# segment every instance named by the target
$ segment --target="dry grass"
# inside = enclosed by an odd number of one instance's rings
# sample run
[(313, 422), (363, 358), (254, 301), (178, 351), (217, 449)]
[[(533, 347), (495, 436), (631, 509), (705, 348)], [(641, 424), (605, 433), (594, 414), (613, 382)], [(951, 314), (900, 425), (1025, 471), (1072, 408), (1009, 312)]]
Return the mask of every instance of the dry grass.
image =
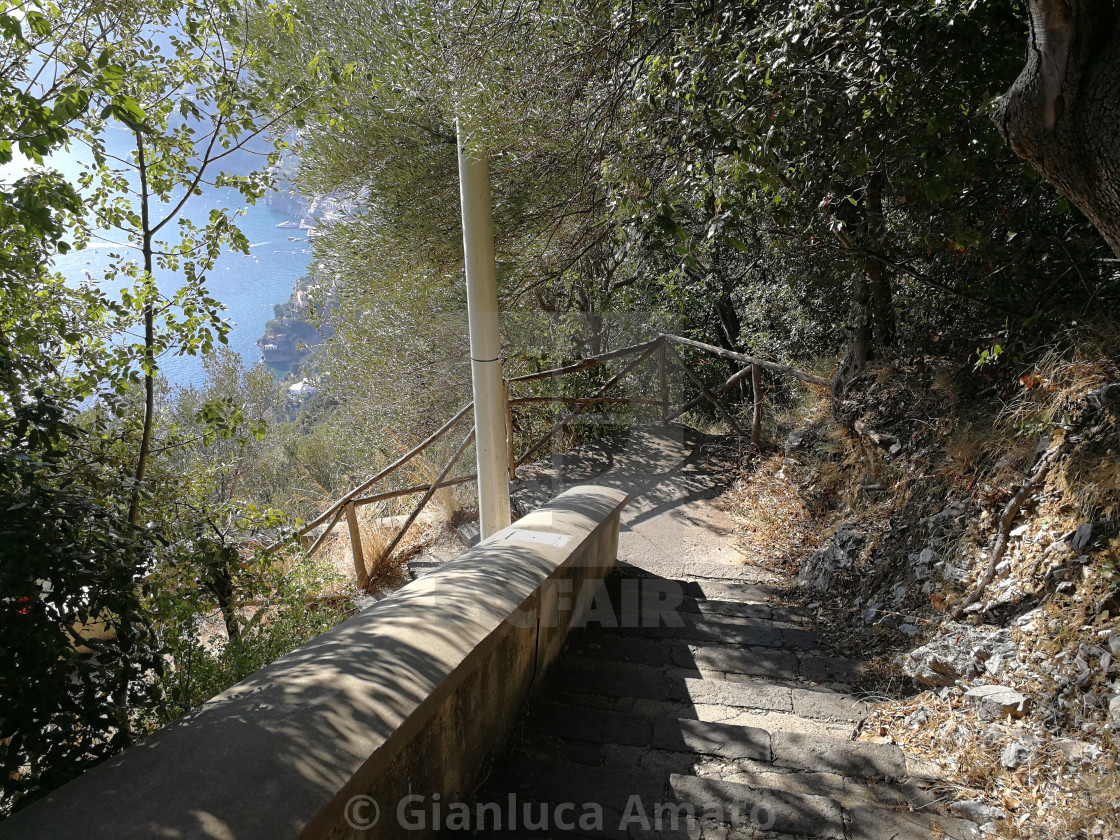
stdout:
[[(358, 526), (369, 583), (367, 590), (374, 591), (397, 588), (407, 580), (407, 560), (438, 537), (444, 529), (444, 523), (438, 511), (426, 510), (411, 527), (389, 557), (384, 557), (384, 552), (403, 524), (408, 514), (390, 514), (387, 506), (374, 503), (357, 509)], [(352, 591), (357, 585), (357, 576), (348, 526), (343, 518), (320, 548), (319, 556), (345, 578), (344, 588)]]
[[(983, 723), (957, 698), (946, 700), (927, 692), (904, 701), (879, 704), (866, 719), (860, 739), (896, 743), (944, 779), (933, 788), (942, 803), (973, 800), (1003, 809), (1007, 818), (997, 822), (996, 837), (1047, 840), (1066, 840), (1077, 837), (1120, 837), (1120, 776), (1102, 759), (1068, 759), (1058, 747), (1058, 743), (1042, 725), (1025, 721), (1010, 723)], [(1014, 771), (1003, 768), (998, 759), (1000, 747), (1014, 739), (1034, 739), (1035, 745), (1028, 761)]]
[(816, 530), (816, 520), (801, 498), (796, 487), (785, 473), (782, 456), (775, 455), (761, 461), (741, 478), (725, 498), (730, 503), (732, 516), (739, 526), (737, 535), (740, 548), (749, 556), (776, 566), (791, 562), (799, 556)]
[[(463, 506), (456, 487), (440, 487), (388, 557), (384, 557), (386, 550), (422, 497), (417, 494), (359, 507), (356, 512), (364, 559), (369, 581), (367, 590), (374, 591), (398, 588), (407, 580), (407, 561), (444, 536), (448, 525), (463, 518)], [(398, 482), (373, 488), (368, 492), (376, 492), (405, 484), (429, 484), (435, 481), (453, 451), (452, 443), (443, 440), (417, 456), (386, 482)], [(319, 548), (318, 555), (345, 578), (342, 589), (353, 592), (358, 580), (347, 521), (343, 517)], [(395, 458), (412, 448), (403, 440), (386, 431)], [(317, 504), (324, 509), (333, 501), (325, 488), (317, 486), (313, 490), (322, 493)], [(460, 464), (470, 462), (469, 450), (460, 460)]]
[(1049, 427), (1062, 421), (1064, 413), (1088, 392), (1111, 382), (1120, 381), (1120, 331), (1113, 327), (1095, 329), (1092, 334), (1079, 336), (1070, 346), (1052, 349), (1041, 356), (1032, 369), (1020, 377), (1021, 390), (1004, 411), (1002, 419), (1021, 431)]
[[(416, 484), (430, 484), (435, 482), (450, 456), (450, 451), (444, 459), (429, 455), (432, 449), (414, 458), (408, 465)], [(448, 522), (456, 521), (462, 514), (463, 506), (458, 495), (457, 486), (443, 486), (436, 489), (430, 504), (440, 512), (444, 520)], [(459, 460), (461, 465), (469, 456), (468, 452)]]

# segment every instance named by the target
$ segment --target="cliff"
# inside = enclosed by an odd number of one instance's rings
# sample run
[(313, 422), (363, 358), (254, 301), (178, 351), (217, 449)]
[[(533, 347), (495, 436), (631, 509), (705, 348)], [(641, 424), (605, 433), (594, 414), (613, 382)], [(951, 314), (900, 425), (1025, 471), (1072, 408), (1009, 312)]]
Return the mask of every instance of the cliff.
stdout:
[[(319, 312), (326, 308), (326, 301), (313, 300), (313, 294), (318, 288), (308, 276), (297, 280), (295, 288), (287, 302), (274, 305), (275, 318), (267, 323), (265, 333), (257, 342), (264, 361), (268, 364), (283, 367), (297, 363), (322, 341), (324, 334), (309, 321), (319, 321)], [(324, 327), (329, 335), (330, 327)]]

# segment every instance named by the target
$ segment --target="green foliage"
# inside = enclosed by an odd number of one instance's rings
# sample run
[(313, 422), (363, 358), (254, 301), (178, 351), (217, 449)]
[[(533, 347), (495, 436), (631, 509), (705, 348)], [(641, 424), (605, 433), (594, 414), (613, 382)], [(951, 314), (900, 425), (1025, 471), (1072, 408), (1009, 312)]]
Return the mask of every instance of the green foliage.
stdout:
[[(456, 163), (456, 122), (472, 149), (489, 155), (508, 377), (635, 343), (665, 329), (786, 360), (831, 356), (864, 340), (878, 353), (957, 352), (1001, 372), (1070, 313), (1113, 303), (1098, 235), (1009, 154), (987, 119), (992, 93), (1009, 84), (1021, 65), (1022, 22), (1016, 2), (844, 3), (680, 0), (466, 3), (295, 0), (291, 3), (125, 2), (0, 8), (0, 162), (22, 156), (37, 166), (0, 190), (0, 602), (11, 646), (0, 652), (6, 808), (19, 803), (116, 750), (138, 730), (174, 717), (341, 618), (328, 574), (290, 546), (274, 555), (260, 549), (441, 422), (470, 394)], [(290, 129), (298, 129), (301, 185), (347, 209), (317, 232), (313, 276), (300, 289), (300, 313), (278, 305), (268, 329), (310, 336), (293, 316), (331, 336), (308, 366), (321, 392), (297, 414), (268, 371), (224, 350), (227, 326), (205, 279), (222, 249), (247, 250), (234, 208), (194, 214), (191, 202), (206, 189), (231, 188), (248, 203), (268, 190)], [(600, 368), (519, 392), (542, 399), (521, 413), (516, 432), (528, 441), (547, 429), (563, 410), (551, 398), (589, 395), (614, 373)], [(101, 238), (120, 244), (104, 287), (67, 285), (48, 268), (53, 255)], [(206, 385), (171, 392), (157, 377), (165, 353), (203, 354)], [(643, 410), (600, 405), (561, 447), (644, 417)], [(73, 186), (45, 167), (63, 145), (86, 148), (84, 176)], [(74, 639), (73, 625), (105, 619), (116, 632), (88, 645)], [(132, 151), (116, 157), (103, 140), (110, 129), (132, 137)], [(635, 376), (634, 396), (648, 396), (657, 387), (651, 365)], [(714, 361), (698, 367), (711, 384), (730, 372)], [(233, 175), (235, 159), (261, 154), (250, 174)]]
[(0, 423), (0, 630), (6, 639), (0, 654), (0, 765), (4, 777), (0, 807), (5, 813), (41, 791), (56, 787), (129, 743), (134, 738), (135, 710), (151, 706), (159, 699), (152, 678), (164, 669), (159, 645), (140, 605), (156, 544), (150, 534), (121, 528), (118, 484), (111, 465), (87, 450), (97, 439), (66, 421), (71, 408), (38, 391)]
[[(241, 394), (213, 393), (195, 406), (183, 428), (153, 417), (159, 356), (166, 352), (208, 353), (225, 340), (220, 305), (205, 289), (205, 275), (222, 247), (246, 248), (230, 213), (215, 212), (199, 225), (179, 213), (205, 187), (235, 187), (247, 201), (260, 197), (269, 180), (263, 172), (239, 177), (217, 171), (219, 164), (301, 104), (299, 91), (265, 93), (251, 78), (243, 7), (232, 3), (131, 3), (0, 6), (0, 164), (21, 155), (33, 167), (0, 187), (0, 602), (0, 626), (7, 640), (0, 654), (0, 813), (17, 808), (124, 747), (151, 721), (167, 716), (163, 688), (183, 634), (159, 611), (171, 602), (167, 616), (217, 607), (241, 636), (240, 662), (258, 661), (337, 619), (329, 609), (312, 616), (277, 608), (273, 635), (268, 612), (244, 628), (235, 609), (239, 599), (258, 596), (294, 604), (307, 576), (279, 576), (258, 552), (242, 557), (244, 539), (275, 537), (281, 521), (236, 494), (245, 454), (265, 434), (265, 406), (239, 400)], [(118, 298), (94, 285), (69, 286), (49, 268), (51, 257), (106, 232), (116, 227), (143, 256), (139, 263), (118, 257), (107, 281), (129, 281)], [(192, 445), (223, 460), (177, 476), (162, 465), (142, 488), (134, 468), (140, 428), (166, 433), (158, 448), (175, 464), (194, 466), (184, 454)], [(87, 175), (74, 185), (46, 167), (52, 152), (69, 143), (89, 146)], [(124, 126), (137, 141), (131, 160), (115, 159), (105, 147), (104, 131)], [(271, 400), (271, 377), (258, 371), (245, 377), (246, 392)], [(181, 272), (185, 283), (164, 295), (155, 283), (155, 272)], [(148, 526), (137, 526), (126, 512), (143, 490)], [(145, 382), (153, 408), (142, 407), (135, 387)], [(235, 679), (239, 668), (222, 666), (222, 680)], [(177, 574), (191, 581), (178, 589), (169, 582)]]
[[(859, 275), (885, 277), (906, 349), (923, 350), (942, 338), (971, 340), (976, 323), (1012, 312), (1060, 311), (1065, 295), (1073, 305), (1082, 291), (1057, 279), (1070, 271), (1101, 281), (1099, 238), (1007, 151), (987, 116), (992, 92), (1012, 82), (1021, 64), (1021, 21), (1013, 3), (777, 3), (760, 1), (716, 6), (703, 2), (649, 2), (636, 7), (645, 35), (638, 48), (645, 74), (637, 87), (625, 141), (608, 163), (613, 211), (638, 251), (711, 297), (712, 278), (730, 274), (731, 297), (742, 310), (748, 290), (769, 287), (769, 297), (783, 294), (783, 283), (842, 300), (861, 297)], [(825, 324), (837, 317), (836, 308), (825, 306)], [(796, 320), (804, 310), (803, 304), (784, 313)], [(825, 348), (801, 345), (801, 353)], [(962, 300), (970, 317), (959, 317)], [(741, 340), (756, 342), (754, 330)]]
[[(158, 711), (157, 723), (176, 718), (234, 684), (275, 659), (339, 623), (348, 613), (346, 600), (326, 597), (342, 584), (341, 576), (332, 568), (300, 556), (299, 550), (290, 545), (278, 555), (259, 549), (243, 557), (213, 535), (196, 534), (189, 538), (189, 551), (162, 566), (152, 582), (150, 610), (158, 621), (170, 662), (160, 682), (165, 699)], [(255, 529), (276, 527), (278, 514), (248, 505), (228, 510), (240, 535), (253, 534)], [(230, 592), (235, 595), (236, 632), (231, 633), (218, 582), (224, 572), (230, 575)]]

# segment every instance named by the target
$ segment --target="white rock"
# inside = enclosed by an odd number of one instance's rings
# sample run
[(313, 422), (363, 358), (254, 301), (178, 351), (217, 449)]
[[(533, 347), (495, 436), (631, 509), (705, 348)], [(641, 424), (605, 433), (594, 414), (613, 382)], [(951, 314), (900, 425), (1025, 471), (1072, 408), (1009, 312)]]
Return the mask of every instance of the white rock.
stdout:
[(1021, 741), (1013, 741), (1006, 746), (1002, 752), (1000, 758), (1000, 762), (1002, 766), (1010, 770), (1016, 770), (1030, 759), (1032, 752), (1031, 746)]
[(1053, 745), (1057, 748), (1067, 762), (1072, 763), (1079, 763), (1084, 760), (1093, 761), (1102, 754), (1101, 748), (1088, 742), (1074, 739), (1059, 738), (1052, 741)]
[(958, 816), (966, 818), (978, 823), (1006, 819), (1006, 813), (1003, 809), (985, 804), (980, 800), (967, 800), (952, 803), (949, 807), (950, 812)]
[(1005, 658), (1003, 654), (998, 653), (991, 656), (984, 664), (984, 668), (987, 674), (993, 677), (997, 677), (1003, 669)]
[(1029, 698), (1017, 691), (1006, 686), (994, 685), (975, 686), (966, 692), (964, 697), (975, 704), (981, 717), (992, 720), (1008, 716), (1019, 718), (1023, 717), (1029, 709), (1030, 703)]
[(905, 723), (909, 728), (916, 729), (920, 729), (922, 725), (930, 719), (931, 714), (928, 708), (921, 706), (905, 718)]
[(907, 675), (924, 684), (934, 686), (952, 685), (961, 678), (972, 678), (984, 674), (986, 661), (995, 656), (1001, 656), (1003, 662), (1008, 662), (1014, 658), (1017, 650), (1009, 630), (990, 627), (978, 627), (952, 622), (945, 622), (936, 637), (928, 643), (903, 656), (902, 669)]
[(1120, 729), (1120, 694), (1110, 700), (1109, 709), (1110, 723), (1113, 729)]

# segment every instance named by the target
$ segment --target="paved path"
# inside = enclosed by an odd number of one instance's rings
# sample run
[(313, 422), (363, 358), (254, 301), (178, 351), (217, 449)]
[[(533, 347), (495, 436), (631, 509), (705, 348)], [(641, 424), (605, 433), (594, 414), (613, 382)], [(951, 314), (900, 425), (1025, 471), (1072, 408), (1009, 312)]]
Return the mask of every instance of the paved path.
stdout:
[(780, 588), (764, 583), (730, 542), (731, 520), (712, 502), (725, 488), (706, 466), (708, 439), (682, 427), (640, 430), (525, 471), (514, 498), (528, 509), (567, 486), (589, 481), (623, 487), (632, 493), (620, 540), (620, 565), (596, 603), (598, 620), (575, 632), (475, 797), (477, 803), (498, 803), (502, 831), (493, 812), (481, 837), (717, 838), (722, 839), (804, 837), (870, 840), (977, 837), (975, 825), (938, 814), (926, 768), (896, 746), (851, 740), (866, 707), (843, 683), (860, 669), (860, 662), (822, 655), (807, 621), (783, 601)]
[(754, 580), (768, 571), (747, 566), (748, 558), (733, 546), (734, 522), (714, 502), (727, 488), (720, 474), (730, 467), (721, 457), (726, 449), (717, 440), (683, 426), (671, 424), (667, 427), (645, 426), (521, 468), (511, 490), (515, 506), (522, 514), (536, 508), (567, 488), (587, 482), (625, 489), (631, 497), (622, 517), (619, 556), (628, 563), (667, 578), (704, 578)]

